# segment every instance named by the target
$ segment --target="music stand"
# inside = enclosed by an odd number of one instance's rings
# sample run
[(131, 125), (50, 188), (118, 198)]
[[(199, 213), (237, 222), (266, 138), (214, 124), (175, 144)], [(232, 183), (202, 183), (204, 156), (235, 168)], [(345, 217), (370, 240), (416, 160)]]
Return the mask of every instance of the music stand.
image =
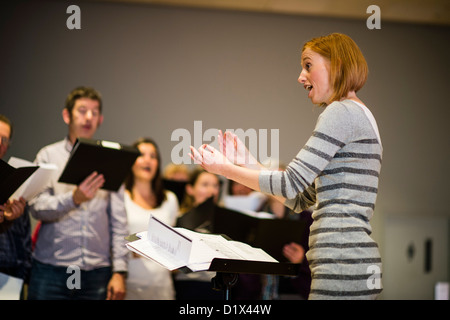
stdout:
[(214, 290), (223, 290), (225, 300), (230, 300), (230, 290), (237, 282), (240, 273), (263, 274), (294, 276), (298, 275), (300, 264), (270, 262), (239, 260), (216, 258), (212, 260), (212, 261), (208, 271), (216, 271), (216, 276), (212, 278), (211, 282)]

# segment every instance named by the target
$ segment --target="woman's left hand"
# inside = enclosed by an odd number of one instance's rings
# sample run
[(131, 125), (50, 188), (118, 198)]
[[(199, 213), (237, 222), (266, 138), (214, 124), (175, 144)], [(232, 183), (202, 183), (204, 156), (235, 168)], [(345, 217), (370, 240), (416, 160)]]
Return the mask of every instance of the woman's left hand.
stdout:
[(208, 172), (225, 176), (225, 170), (227, 166), (233, 165), (220, 151), (209, 145), (203, 144), (197, 151), (194, 147), (190, 146), (191, 152), (190, 156), (194, 161), (194, 163), (199, 164)]

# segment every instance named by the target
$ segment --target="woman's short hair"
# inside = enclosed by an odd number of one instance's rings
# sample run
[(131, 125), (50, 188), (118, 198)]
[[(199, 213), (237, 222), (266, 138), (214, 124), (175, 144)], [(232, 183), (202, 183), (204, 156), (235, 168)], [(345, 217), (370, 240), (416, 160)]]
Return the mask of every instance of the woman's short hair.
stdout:
[(307, 42), (303, 45), (302, 52), (307, 49), (311, 50), (322, 55), (330, 61), (330, 79), (333, 89), (333, 95), (330, 102), (337, 101), (347, 96), (348, 93), (352, 91), (358, 92), (364, 85), (368, 76), (368, 65), (361, 51), (355, 42), (348, 35), (337, 33), (333, 33), (325, 36), (314, 38)]

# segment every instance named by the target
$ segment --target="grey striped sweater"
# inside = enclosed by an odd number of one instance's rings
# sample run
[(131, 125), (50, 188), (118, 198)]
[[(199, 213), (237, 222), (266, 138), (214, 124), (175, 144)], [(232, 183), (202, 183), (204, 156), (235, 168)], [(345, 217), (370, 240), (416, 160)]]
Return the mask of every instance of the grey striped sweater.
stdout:
[(378, 188), (378, 180), (381, 167), (382, 147), (371, 124), (361, 106), (350, 100), (339, 102), (332, 102), (320, 115), (312, 135), (304, 146), (284, 171), (260, 171), (259, 184), (262, 192), (288, 198), (284, 204), (298, 213), (314, 204), (313, 221), (310, 229), (309, 248), (307, 255), (312, 275), (310, 299), (374, 299), (381, 291), (381, 260), (377, 245), (370, 236), (371, 232), (370, 220), (373, 214)]

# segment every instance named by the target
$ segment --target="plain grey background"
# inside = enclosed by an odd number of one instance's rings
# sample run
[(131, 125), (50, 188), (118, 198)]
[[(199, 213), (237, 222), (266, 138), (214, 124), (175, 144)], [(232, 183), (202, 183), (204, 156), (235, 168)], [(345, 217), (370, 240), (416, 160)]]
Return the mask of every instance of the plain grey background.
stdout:
[[(1, 4), (0, 23), (0, 112), (13, 120), (15, 127), (13, 143), (6, 157), (15, 156), (32, 161), (41, 147), (64, 138), (68, 130), (60, 115), (67, 95), (77, 85), (91, 85), (103, 94), (105, 120), (95, 138), (130, 144), (140, 136), (150, 136), (158, 142), (164, 165), (170, 162), (171, 151), (179, 142), (171, 140), (172, 131), (183, 128), (194, 134), (194, 121), (202, 121), (203, 132), (208, 129), (278, 129), (280, 160), (286, 164), (295, 156), (310, 136), (321, 109), (314, 107), (307, 98), (307, 93), (297, 81), (300, 71), (300, 51), (303, 43), (313, 37), (338, 32), (350, 35), (361, 48), (369, 64), (369, 79), (359, 95), (376, 117), (384, 148), (383, 163), (374, 222), (374, 236), (378, 238), (383, 251), (388, 247), (386, 234), (388, 219), (434, 219), (445, 226), (442, 254), (436, 254), (437, 264), (443, 266), (444, 281), (448, 281), (448, 224), (450, 213), (448, 202), (449, 124), (450, 112), (447, 103), (449, 92), (449, 27), (407, 24), (382, 21), (380, 30), (368, 30), (365, 21), (275, 14), (197, 9), (131, 4), (53, 1), (13, 2)], [(81, 30), (69, 30), (66, 26), (68, 4), (78, 4), (81, 10)]]

